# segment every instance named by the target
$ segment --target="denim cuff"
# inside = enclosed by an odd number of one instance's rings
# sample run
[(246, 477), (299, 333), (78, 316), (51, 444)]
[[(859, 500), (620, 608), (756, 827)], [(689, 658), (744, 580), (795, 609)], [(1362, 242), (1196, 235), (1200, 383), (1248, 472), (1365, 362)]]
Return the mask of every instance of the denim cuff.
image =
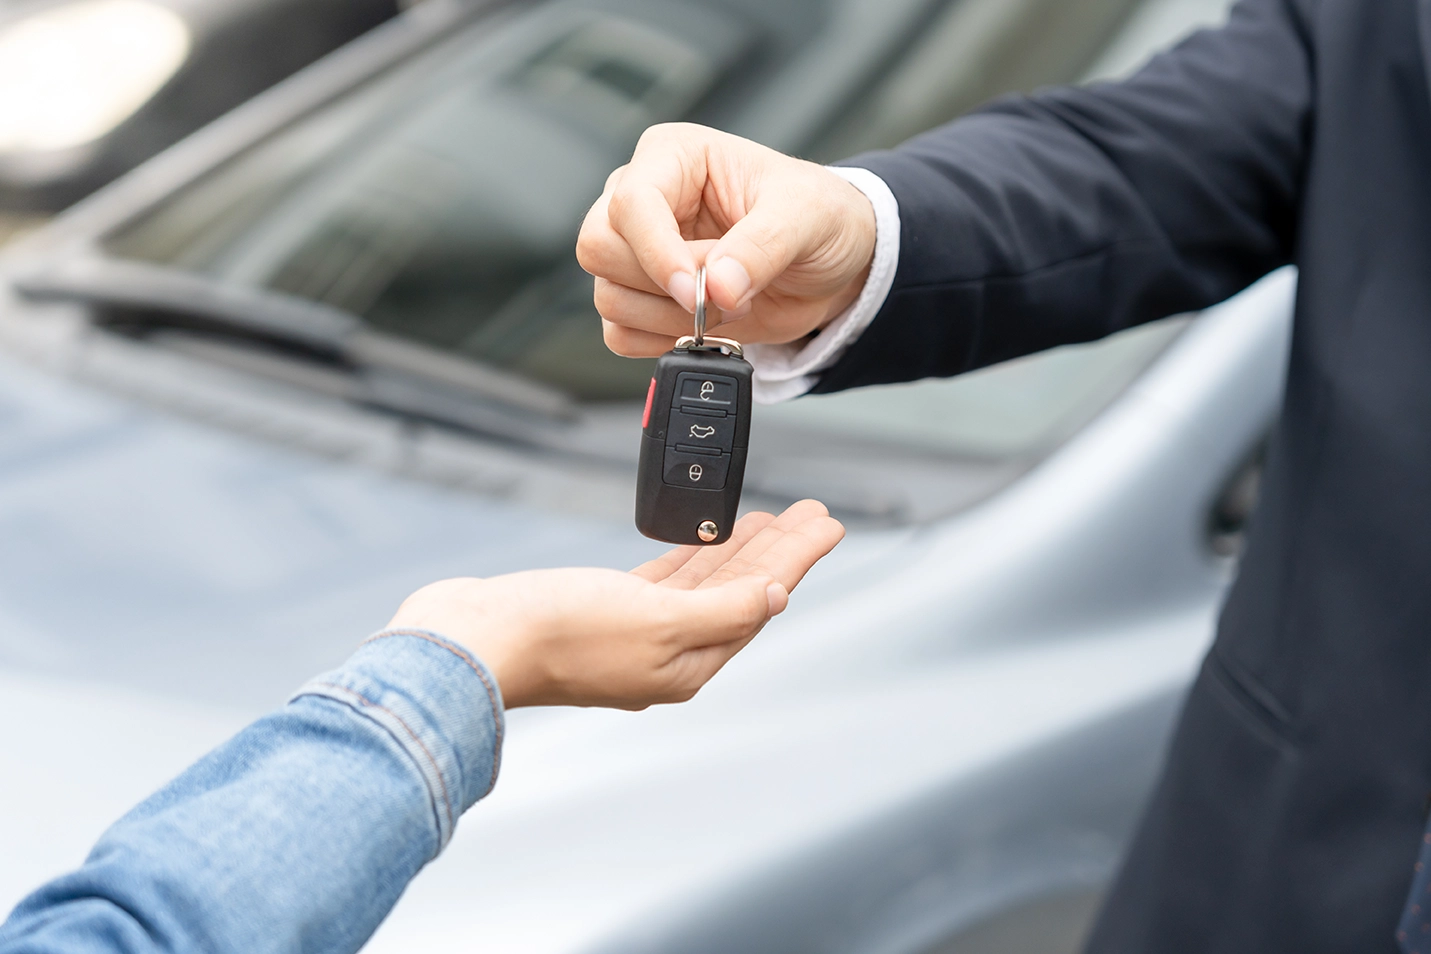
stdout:
[(475, 655), (434, 632), (402, 629), (382, 631), (369, 638), (342, 667), (308, 681), (291, 699), (318, 695), (344, 704), (382, 727), (407, 754), (428, 788), (439, 836), (439, 851), (451, 838), (458, 816), (492, 789), (497, 777), (504, 729), (504, 712), (497, 681)]

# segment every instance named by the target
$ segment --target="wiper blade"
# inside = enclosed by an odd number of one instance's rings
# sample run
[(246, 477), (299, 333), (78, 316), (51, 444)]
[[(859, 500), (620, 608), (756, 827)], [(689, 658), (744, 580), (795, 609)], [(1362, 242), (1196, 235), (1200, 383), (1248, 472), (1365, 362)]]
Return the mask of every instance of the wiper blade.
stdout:
[(570, 420), (576, 417), (575, 403), (564, 393), (520, 376), (389, 335), (363, 330), (352, 335), (345, 352), (350, 360), (373, 373), (375, 378), (416, 380), (423, 383), (426, 390), (447, 392), (454, 397), (474, 398), (548, 418)]
[[(565, 394), (522, 377), (365, 328), (359, 318), (333, 307), (260, 289), (229, 284), (159, 266), (91, 255), (76, 257), (63, 264), (17, 275), (11, 280), (16, 291), (31, 299), (80, 302), (112, 314), (98, 323), (115, 326), (192, 330), (264, 342), (323, 359), (323, 364), (351, 375), (351, 386), (341, 389), (349, 400), (499, 436), (539, 443), (538, 435), (525, 433), (534, 424), (568, 422), (577, 418), (575, 405)], [(243, 365), (253, 371), (262, 363), (246, 359)]]
[(125, 312), (124, 322), (235, 333), (335, 356), (342, 353), (361, 326), (359, 319), (332, 307), (258, 289), (232, 285), (163, 267), (90, 255), (68, 259), (64, 263), (16, 275), (12, 284), (19, 293), (32, 299), (72, 301)]

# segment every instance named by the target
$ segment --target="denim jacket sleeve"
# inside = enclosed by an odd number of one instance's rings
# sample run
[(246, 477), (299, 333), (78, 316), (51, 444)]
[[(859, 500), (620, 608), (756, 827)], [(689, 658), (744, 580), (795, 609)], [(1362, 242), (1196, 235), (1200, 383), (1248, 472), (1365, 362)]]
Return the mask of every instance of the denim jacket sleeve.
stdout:
[(394, 905), (412, 877), (446, 845), (462, 812), (490, 791), (497, 777), (504, 713), (495, 680), (471, 653), (433, 633), (406, 630), (381, 632), (365, 643), (344, 666), (306, 683), (284, 707), (251, 725), (122, 818), (103, 835), (82, 867), (45, 885), (19, 904), (0, 929), (0, 954), (91, 954), (95, 952), (352, 952), (359, 949)]

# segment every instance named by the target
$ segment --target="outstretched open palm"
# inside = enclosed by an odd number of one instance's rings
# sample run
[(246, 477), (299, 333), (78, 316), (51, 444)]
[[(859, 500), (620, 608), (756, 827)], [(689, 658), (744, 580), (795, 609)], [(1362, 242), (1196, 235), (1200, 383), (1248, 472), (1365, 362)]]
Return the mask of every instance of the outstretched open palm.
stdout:
[(486, 579), (451, 579), (421, 589), (405, 602), (390, 626), (436, 630), (469, 646), (496, 675), (507, 708), (529, 705), (595, 705), (632, 709), (689, 699), (775, 615), (784, 610), (790, 593), (810, 568), (843, 538), (844, 529), (817, 500), (795, 503), (779, 516), (752, 512), (738, 521), (728, 542), (712, 548), (680, 547), (629, 572), (590, 568), (537, 570)]

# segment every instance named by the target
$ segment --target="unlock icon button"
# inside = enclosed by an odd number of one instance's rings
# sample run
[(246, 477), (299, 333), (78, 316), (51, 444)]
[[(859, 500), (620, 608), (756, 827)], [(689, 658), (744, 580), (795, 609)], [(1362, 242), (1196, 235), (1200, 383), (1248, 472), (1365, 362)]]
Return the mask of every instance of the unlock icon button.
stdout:
[(737, 386), (734, 378), (721, 375), (708, 375), (692, 372), (684, 372), (679, 374), (674, 404), (707, 408), (735, 410), (737, 396)]

